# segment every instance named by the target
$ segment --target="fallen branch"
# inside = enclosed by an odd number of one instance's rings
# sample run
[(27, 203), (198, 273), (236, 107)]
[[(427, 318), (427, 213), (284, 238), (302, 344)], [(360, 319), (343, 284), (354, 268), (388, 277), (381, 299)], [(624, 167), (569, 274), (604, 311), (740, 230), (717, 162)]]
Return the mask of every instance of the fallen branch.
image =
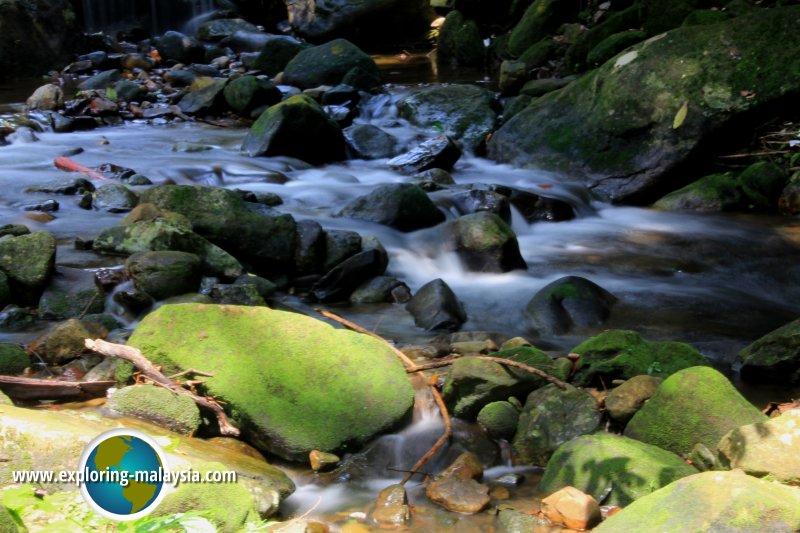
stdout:
[(110, 343), (100, 339), (85, 339), (84, 343), (87, 348), (105, 356), (120, 358), (130, 362), (139, 369), (141, 373), (155, 383), (176, 393), (189, 395), (197, 405), (212, 410), (217, 418), (221, 434), (227, 436), (239, 436), (240, 432), (229, 420), (222, 407), (215, 401), (197, 395), (177, 385), (162, 373), (136, 348), (129, 346)]
[(442, 359), (429, 363), (418, 365), (413, 368), (410, 368), (405, 371), (408, 373), (414, 373), (443, 367), (452, 365), (456, 361), (462, 357), (450, 357), (452, 358)]
[(418, 471), (427, 461), (431, 459), (452, 436), (452, 429), (451, 420), (446, 406), (440, 393), (436, 388), (436, 384), (438, 377), (435, 373), (428, 382), (433, 397), (439, 409), (445, 425), (445, 432), (421, 459), (420, 458), (402, 480), (400, 484), (405, 485)]
[[(507, 366), (517, 368), (538, 375), (563, 390), (567, 388), (567, 384), (551, 375), (535, 367), (516, 361), (510, 359), (487, 356), (470, 356), (475, 358), (492, 362)], [(438, 368), (451, 365), (462, 357), (455, 357), (417, 366), (412, 369), (407, 369), (407, 373), (411, 373)]]
[(19, 400), (74, 400), (82, 398), (104, 396), (108, 389), (117, 384), (113, 381), (72, 382), (48, 379), (42, 379), (8, 376), (0, 376), (0, 391), (12, 398)]
[(792, 152), (784, 150), (782, 151), (768, 151), (751, 153), (743, 154), (738, 154), (724, 155), (718, 157), (721, 159), (731, 159), (744, 158), (765, 156), (776, 155), (784, 155)]

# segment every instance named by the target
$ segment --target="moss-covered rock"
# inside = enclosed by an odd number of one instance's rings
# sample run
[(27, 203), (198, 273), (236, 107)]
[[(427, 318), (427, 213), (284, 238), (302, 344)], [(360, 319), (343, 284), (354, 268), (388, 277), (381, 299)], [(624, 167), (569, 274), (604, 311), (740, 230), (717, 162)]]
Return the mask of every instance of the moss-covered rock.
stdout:
[(783, 326), (769, 333), (743, 349), (738, 356), (742, 363), (741, 374), (743, 379), (756, 382), (766, 382), (795, 383), (800, 382), (800, 318)]
[(43, 361), (53, 364), (61, 364), (82, 355), (86, 352), (83, 339), (90, 338), (104, 337), (107, 333), (102, 326), (82, 322), (74, 318), (55, 324), (43, 334), (28, 344), (28, 348), (39, 355)]
[(199, 426), (201, 421), (198, 407), (188, 395), (174, 393), (166, 389), (152, 385), (135, 385), (117, 390), (109, 399), (107, 406), (114, 411), (124, 416), (130, 416), (143, 419), (161, 426), (180, 434), (191, 435)]
[(640, 8), (642, 12), (642, 25), (649, 35), (654, 35), (679, 27), (688, 16), (698, 9), (708, 7), (722, 7), (726, 2), (723, 0), (675, 0), (666, 5), (656, 0), (642, 0), (640, 4)]
[(462, 216), (447, 224), (445, 230), (448, 240), (448, 246), (455, 251), (464, 265), (471, 271), (484, 272), (506, 272), (517, 269), (526, 269), (527, 265), (521, 255), (516, 235), (512, 229), (497, 214), (482, 211), (474, 214)]
[(267, 109), (253, 125), (242, 143), (241, 152), (251, 157), (284, 155), (298, 158), (313, 164), (319, 164), (344, 159), (344, 139), (341, 129), (335, 121), (328, 117), (318, 103), (307, 95), (296, 95)]
[(246, 116), (255, 109), (261, 106), (270, 106), (278, 103), (281, 99), (281, 91), (273, 84), (267, 80), (248, 75), (233, 80), (223, 89), (223, 94), (227, 104), (236, 112)]
[(433, 226), (445, 220), (445, 216), (436, 206), (422, 189), (415, 185), (404, 183), (393, 183), (379, 186), (366, 195), (356, 198), (338, 212), (337, 216), (347, 217), (374, 222), (392, 227), (407, 232)]
[(544, 466), (556, 450), (563, 444), (578, 436), (593, 433), (600, 427), (601, 417), (596, 399), (587, 392), (569, 385), (563, 390), (552, 384), (534, 391), (528, 396), (522, 411), (512, 445), (518, 463)]
[(599, 385), (601, 380), (607, 384), (616, 379), (627, 379), (644, 374), (659, 377), (666, 377), (679, 370), (694, 366), (711, 364), (697, 350), (685, 343), (670, 341), (649, 342), (642, 338), (637, 332), (628, 330), (608, 330), (579, 344), (571, 351), (580, 355), (579, 368), (574, 379), (575, 383), (586, 385)]
[(347, 331), (334, 329), (325, 323), (299, 314), (271, 310), (263, 307), (183, 304), (163, 306), (145, 317), (128, 342), (138, 348), (154, 363), (163, 365), (166, 374), (179, 369), (200, 368), (214, 374), (204, 382), (208, 392), (223, 401), (249, 441), (259, 448), (292, 460), (303, 460), (311, 450), (332, 451), (348, 449), (349, 445), (362, 443), (376, 434), (391, 428), (404, 419), (413, 403), (413, 392), (401, 364), (387, 347), (375, 339)]
[(789, 181), (789, 177), (781, 167), (771, 162), (761, 161), (748, 166), (739, 176), (738, 180), (744, 193), (748, 198), (753, 208), (766, 211), (775, 211), (777, 207), (779, 198), (783, 190)]
[(454, 10), (448, 13), (440, 30), (437, 42), (437, 61), (449, 62), (457, 65), (474, 66), (483, 66), (485, 59), (485, 49), (478, 24), (474, 20), (466, 19), (460, 11)]
[(0, 273), (0, 309), (4, 308), (7, 305), (11, 302), (11, 291), (9, 283), (8, 278), (1, 270)]
[(601, 325), (608, 317), (612, 307), (617, 301), (616, 297), (598, 285), (584, 278), (573, 276), (566, 276), (546, 285), (533, 296), (526, 306), (525, 312), (533, 329), (540, 334), (563, 334), (576, 329)]
[(768, 531), (778, 533), (790, 533), (800, 529), (800, 489), (763, 481), (738, 471), (726, 472), (708, 472), (689, 476), (674, 482), (655, 492), (638, 500), (606, 520), (592, 531), (599, 533), (614, 533), (622, 531), (636, 531), (640, 533), (680, 533), (688, 531), (706, 532), (719, 531), (734, 533), (748, 533), (756, 531)]
[(16, 344), (4, 343), (0, 345), (0, 374), (5, 375), (13, 375), (22, 373), (30, 364), (30, 359), (23, 348)]
[(548, 494), (567, 486), (572, 486), (599, 499), (605, 496), (606, 490), (611, 489), (603, 503), (623, 507), (678, 479), (697, 473), (696, 469), (688, 465), (678, 456), (662, 449), (633, 439), (604, 433), (580, 436), (567, 442), (558, 448), (549, 461), (539, 487), (540, 491)]
[(688, 210), (704, 212), (717, 212), (742, 210), (746, 205), (746, 198), (737, 179), (730, 173), (724, 173), (705, 176), (686, 186), (670, 193), (658, 200), (652, 207), (663, 210)]
[(182, 112), (191, 114), (214, 112), (221, 108), (224, 104), (223, 90), (228, 83), (228, 78), (221, 79), (201, 77), (194, 80), (191, 85), (188, 92), (182, 97), (178, 104)]
[(12, 301), (22, 304), (38, 302), (38, 298), (55, 270), (56, 239), (50, 234), (45, 232), (40, 232), (7, 238), (0, 242), (0, 270), (7, 276), (11, 291)]
[(663, 381), (661, 378), (645, 375), (639, 375), (629, 379), (620, 385), (611, 390), (605, 400), (605, 408), (608, 415), (611, 419), (621, 423), (626, 423), (642, 406), (646, 401), (654, 395), (657, 389)]
[(483, 427), (492, 438), (509, 440), (512, 439), (517, 428), (520, 412), (514, 405), (507, 401), (497, 401), (485, 405), (480, 411), (477, 416), (477, 422)]
[(535, 0), (529, 5), (522, 18), (513, 29), (510, 34), (507, 45), (509, 53), (516, 58), (532, 45), (542, 39), (548, 33), (556, 29), (562, 24), (577, 14), (578, 5), (572, 2), (561, 0)]
[(451, 84), (435, 86), (414, 90), (411, 94), (401, 99), (397, 104), (400, 116), (421, 127), (435, 129), (463, 143), (466, 148), (474, 151), (482, 145), (487, 135), (492, 132), (495, 126), (497, 115), (493, 107), (494, 95), (488, 91), (474, 85)]
[(139, 198), (137, 194), (121, 183), (106, 183), (97, 188), (93, 194), (92, 206), (96, 209), (113, 213), (118, 213), (127, 212), (133, 209), (139, 202)]
[(785, 75), (787, 65), (795, 65), (800, 59), (800, 45), (794, 37), (800, 6), (778, 9), (762, 9), (720, 24), (679, 28), (640, 43), (562, 90), (539, 99), (502, 126), (488, 143), (488, 154), (497, 161), (559, 169), (584, 176), (583, 181), (592, 188), (618, 201), (649, 201), (676, 187), (679, 182), (669, 174), (688, 158), (702, 142), (719, 133), (732, 121), (748, 116), (795, 93), (800, 85), (800, 68), (790, 69), (791, 75)]
[(644, 40), (647, 36), (646, 32), (635, 30), (631, 30), (614, 34), (600, 41), (589, 53), (587, 57), (587, 62), (590, 67), (595, 67), (601, 65), (627, 48), (635, 44)]
[(741, 425), (765, 421), (766, 417), (743, 397), (723, 375), (709, 367), (691, 367), (677, 372), (663, 382), (654, 395), (632, 418), (625, 429), (625, 436), (655, 445), (680, 455), (688, 455), (698, 442), (713, 450), (725, 434)]
[(302, 50), (287, 64), (284, 70), (284, 82), (304, 89), (325, 85), (335, 86), (340, 84), (348, 74), (357, 69), (365, 72), (373, 77), (375, 82), (369, 87), (358, 87), (366, 89), (379, 85), (380, 81), (380, 76), (377, 65), (368, 55), (355, 45), (345, 39), (335, 39), (324, 44)]
[(96, 286), (94, 273), (86, 270), (64, 267), (58, 267), (47, 288), (42, 295), (39, 301), (39, 317), (46, 319), (61, 320), (78, 317), (87, 313), (101, 313), (105, 306), (103, 291)]
[(27, 528), (17, 522), (17, 521), (8, 509), (4, 506), (0, 504), (0, 531), (8, 533), (20, 533), (27, 532)]
[(146, 293), (158, 301), (173, 296), (195, 292), (199, 289), (201, 278), (201, 261), (197, 255), (178, 251), (159, 251), (155, 252), (142, 252), (134, 254), (126, 260), (125, 267), (136, 288)]
[(688, 14), (681, 24), (683, 26), (691, 26), (715, 24), (717, 23), (726, 21), (730, 16), (728, 12), (719, 10), (705, 9), (697, 9)]
[(303, 43), (287, 36), (278, 36), (278, 37), (267, 40), (260, 51), (253, 66), (254, 68), (262, 71), (270, 76), (274, 76), (283, 71), (288, 63), (301, 51), (310, 46), (306, 43)]

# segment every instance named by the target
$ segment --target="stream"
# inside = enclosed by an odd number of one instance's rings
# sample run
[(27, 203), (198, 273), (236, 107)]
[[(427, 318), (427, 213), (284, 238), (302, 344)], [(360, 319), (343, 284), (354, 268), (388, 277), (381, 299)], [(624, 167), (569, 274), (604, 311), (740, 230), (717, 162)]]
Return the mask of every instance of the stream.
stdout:
[[(285, 202), (276, 209), (300, 219), (312, 218), (328, 229), (346, 229), (378, 237), (391, 256), (387, 274), (404, 281), (414, 291), (432, 279), (442, 278), (462, 300), (469, 318), (462, 331), (498, 331), (510, 336), (524, 335), (540, 348), (564, 353), (592, 334), (608, 328), (634, 329), (650, 340), (678, 340), (691, 343), (729, 375), (738, 351), (755, 339), (800, 315), (800, 220), (766, 215), (674, 213), (605, 204), (566, 177), (533, 169), (511, 168), (466, 153), (451, 172), (458, 186), (499, 184), (567, 201), (578, 214), (573, 221), (528, 223), (513, 207), (511, 224), (529, 269), (502, 274), (484, 274), (465, 271), (453, 253), (444, 250), (441, 227), (403, 233), (388, 227), (334, 216), (345, 204), (382, 183), (409, 181), (409, 177), (389, 170), (385, 160), (352, 160), (316, 168), (290, 158), (249, 158), (238, 154), (245, 130), (198, 123), (159, 123), (155, 121), (66, 134), (46, 132), (17, 133), (0, 152), (0, 224), (24, 223), (33, 231), (50, 231), (58, 240), (57, 264), (85, 268), (121, 265), (122, 259), (74, 249), (75, 238), (93, 238), (101, 229), (117, 224), (125, 215), (79, 209), (76, 198), (24, 193), (25, 188), (62, 176), (52, 160), (68, 151), (74, 160), (89, 167), (107, 163), (133, 168), (156, 183), (201, 184), (278, 194)], [(344, 520), (348, 513), (367, 507), (380, 489), (398, 480), (441, 434), (443, 427), (434, 407), (419, 400), (413, 423), (397, 434), (381, 437), (363, 454), (352, 458), (345, 475), (330, 479), (300, 471), (289, 471), (299, 490), (285, 502), (286, 516), (306, 511), (319, 501), (314, 513)], [(533, 337), (523, 314), (526, 303), (543, 286), (565, 275), (585, 276), (619, 298), (608, 322), (600, 328), (575, 335)], [(405, 69), (401, 64), (387, 60), (381, 65), (392, 84), (364, 104), (357, 122), (377, 124), (407, 146), (434, 132), (420, 130), (397, 117), (395, 102), (410, 88), (399, 81), (422, 81), (430, 64)], [(442, 468), (462, 449), (471, 449), (497, 466), (486, 473), (489, 481), (512, 471), (526, 475), (529, 481), (510, 492), (517, 509), (534, 491), (537, 469), (511, 469), (502, 451), (473, 425), (457, 422), (454, 442), (427, 470)], [(400, 305), (376, 304), (333, 308), (336, 313), (401, 344), (427, 342), (436, 335), (416, 328), (410, 314)], [(411, 483), (409, 497), (424, 510), (415, 517), (414, 530), (484, 531), (489, 516), (462, 518), (429, 506)], [(50, 223), (28, 220), (20, 205), (55, 197), (61, 206)], [(800, 396), (800, 390), (740, 387), (757, 404)], [(39, 332), (0, 332), (0, 342), (28, 342)], [(0, 94), (7, 101), (0, 110), (1, 114), (21, 110), (17, 94)], [(430, 194), (451, 219), (457, 216), (448, 203), (447, 191)], [(292, 296), (280, 296), (281, 304), (310, 312), (311, 305)], [(207, 146), (205, 151), (188, 153), (172, 151), (177, 143)]]

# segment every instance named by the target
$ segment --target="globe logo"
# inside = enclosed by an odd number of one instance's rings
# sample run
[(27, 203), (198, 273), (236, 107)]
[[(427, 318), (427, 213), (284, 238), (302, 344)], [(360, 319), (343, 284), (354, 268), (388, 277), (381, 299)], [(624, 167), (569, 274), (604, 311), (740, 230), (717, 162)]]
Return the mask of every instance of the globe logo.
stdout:
[(169, 475), (163, 451), (155, 441), (140, 431), (127, 428), (119, 428), (102, 433), (88, 444), (82, 454), (79, 465), (79, 474), (83, 480), (80, 490), (85, 500), (95, 511), (108, 518), (116, 520), (133, 520), (147, 514), (157, 506), (165, 494), (166, 487), (164, 481)]

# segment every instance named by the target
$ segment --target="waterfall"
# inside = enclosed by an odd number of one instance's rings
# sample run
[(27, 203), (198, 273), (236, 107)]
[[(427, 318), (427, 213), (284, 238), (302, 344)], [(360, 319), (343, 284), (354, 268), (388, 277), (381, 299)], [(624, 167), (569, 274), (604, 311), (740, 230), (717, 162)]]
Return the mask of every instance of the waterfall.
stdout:
[(105, 31), (111, 33), (136, 27), (142, 28), (149, 31), (154, 35), (162, 33), (169, 29), (179, 29), (189, 20), (212, 11), (216, 8), (216, 0), (81, 0), (81, 5), (85, 31), (90, 32)]

